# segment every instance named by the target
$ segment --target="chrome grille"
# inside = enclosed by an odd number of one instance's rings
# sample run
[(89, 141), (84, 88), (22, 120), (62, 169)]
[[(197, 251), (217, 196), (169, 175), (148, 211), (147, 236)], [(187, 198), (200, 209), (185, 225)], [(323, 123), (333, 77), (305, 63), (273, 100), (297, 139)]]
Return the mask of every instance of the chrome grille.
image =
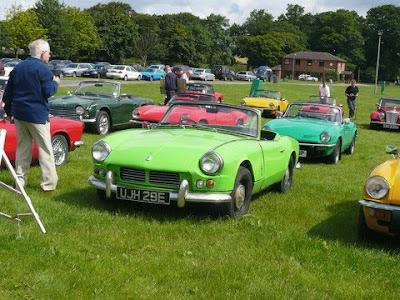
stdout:
[(143, 170), (127, 168), (121, 168), (120, 171), (120, 175), (121, 179), (125, 180), (141, 182), (145, 182), (145, 171)]
[(59, 108), (50, 108), (50, 114), (54, 116), (59, 117), (71, 119), (76, 120), (80, 120), (80, 119), (79, 115), (76, 114), (75, 109)]
[(386, 114), (386, 120), (388, 123), (392, 123), (396, 124), (397, 122), (398, 116), (398, 112), (396, 111), (387, 111)]
[(152, 184), (156, 184), (174, 186), (180, 186), (179, 173), (166, 172), (154, 171), (150, 171), (149, 178), (149, 182)]

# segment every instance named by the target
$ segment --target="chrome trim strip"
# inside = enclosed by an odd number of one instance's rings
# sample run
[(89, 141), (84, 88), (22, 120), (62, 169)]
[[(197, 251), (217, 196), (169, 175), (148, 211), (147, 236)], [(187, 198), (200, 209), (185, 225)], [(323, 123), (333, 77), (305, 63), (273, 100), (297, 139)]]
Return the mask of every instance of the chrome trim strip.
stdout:
[(400, 124), (398, 123), (381, 122), (379, 121), (370, 121), (370, 123), (379, 124), (383, 125), (386, 124), (391, 125), (395, 125), (400, 126)]
[(385, 204), (383, 204), (371, 201), (368, 201), (364, 199), (362, 199), (358, 201), (360, 205), (371, 208), (387, 210), (392, 211), (400, 211), (400, 206), (396, 206)]
[(312, 146), (316, 147), (318, 146), (333, 147), (337, 145), (335, 144), (320, 144), (304, 143), (300, 143), (299, 141), (299, 145), (302, 146)]
[(81, 116), (79, 116), (81, 122), (88, 123), (92, 123), (96, 122), (96, 119), (85, 119)]
[(75, 141), (74, 144), (75, 147), (79, 147), (83, 145), (84, 145), (84, 141)]
[[(186, 202), (197, 203), (224, 203), (232, 201), (232, 197), (228, 194), (208, 193), (189, 193), (189, 184), (187, 180), (183, 180), (181, 183), (179, 193), (173, 192), (169, 192), (170, 200), (177, 201), (178, 207), (184, 207)], [(92, 175), (89, 177), (88, 182), (91, 186), (93, 186), (101, 190), (105, 190), (107, 198), (111, 197), (111, 192), (116, 193), (117, 189), (117, 185), (114, 184), (114, 174), (109, 170), (106, 175), (106, 180), (105, 182), (96, 178)]]

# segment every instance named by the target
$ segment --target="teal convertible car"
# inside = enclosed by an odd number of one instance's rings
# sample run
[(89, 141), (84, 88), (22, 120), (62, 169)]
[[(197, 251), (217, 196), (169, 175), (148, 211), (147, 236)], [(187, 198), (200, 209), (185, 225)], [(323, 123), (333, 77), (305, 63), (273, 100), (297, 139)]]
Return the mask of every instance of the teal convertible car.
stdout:
[(99, 197), (168, 205), (175, 202), (179, 208), (189, 202), (218, 204), (226, 214), (236, 219), (247, 213), (252, 195), (276, 184), (279, 191), (284, 193), (290, 189), (293, 176), (293, 169), (298, 160), (299, 147), (296, 140), (261, 128), (260, 110), (233, 105), (185, 102), (176, 102), (170, 106), (161, 121), (155, 125), (150, 125), (145, 129), (133, 129), (117, 132), (106, 137), (95, 143), (92, 149), (92, 154), (94, 165), (94, 173), (89, 179), (89, 183), (97, 189)]
[(348, 118), (342, 118), (342, 111), (340, 106), (326, 104), (312, 103), (293, 103), (288, 108), (282, 118), (273, 120), (267, 123), (263, 128), (275, 131), (282, 135), (288, 135), (294, 138), (299, 142), (300, 148), (300, 157), (308, 158), (323, 157), (327, 157), (331, 163), (336, 164), (341, 158), (341, 153), (345, 152), (349, 154), (353, 153), (355, 149), (355, 141), (357, 133), (357, 129), (355, 123)]

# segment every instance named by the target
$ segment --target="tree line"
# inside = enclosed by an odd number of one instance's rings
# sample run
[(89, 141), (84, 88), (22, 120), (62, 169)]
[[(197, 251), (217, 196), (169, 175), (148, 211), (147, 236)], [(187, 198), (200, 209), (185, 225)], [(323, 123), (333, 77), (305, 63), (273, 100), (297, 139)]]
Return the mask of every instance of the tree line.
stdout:
[(38, 0), (32, 9), (24, 9), (20, 6), (14, 5), (8, 10), (5, 21), (0, 21), (0, 48), (13, 50), (26, 49), (29, 42), (38, 38), (48, 39), (51, 46), (54, 58), (70, 59), (74, 61), (108, 61), (112, 63), (121, 63), (131, 58), (145, 65), (149, 62), (158, 62), (172, 64), (183, 64), (192, 66), (231, 65), (235, 64), (235, 56), (247, 58), (247, 67), (252, 68), (262, 65), (276, 66), (285, 55), (302, 50), (329, 52), (346, 60), (346, 69), (360, 75), (362, 81), (374, 81), (378, 41), (378, 32), (382, 36), (379, 77), (382, 80), (394, 81), (399, 77), (400, 57), (400, 6), (384, 5), (371, 8), (364, 17), (353, 11), (342, 9), (315, 14), (305, 13), (303, 6), (288, 4), (285, 13), (276, 18), (263, 9), (253, 10), (243, 24), (229, 24), (229, 20), (221, 15), (212, 14), (205, 18), (201, 18), (189, 13), (154, 15), (137, 13), (129, 4), (117, 2), (96, 5), (84, 10), (67, 6), (57, 0)]

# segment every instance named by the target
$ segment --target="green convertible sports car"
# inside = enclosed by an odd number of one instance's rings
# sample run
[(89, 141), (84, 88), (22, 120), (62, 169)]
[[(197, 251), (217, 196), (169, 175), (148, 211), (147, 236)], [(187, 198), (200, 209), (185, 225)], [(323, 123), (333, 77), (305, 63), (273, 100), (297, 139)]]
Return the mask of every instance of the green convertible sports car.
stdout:
[(273, 120), (267, 123), (263, 128), (275, 131), (282, 135), (288, 135), (294, 138), (299, 142), (300, 148), (300, 157), (308, 158), (321, 157), (327, 157), (330, 162), (335, 164), (340, 160), (342, 151), (352, 155), (355, 149), (355, 141), (357, 133), (357, 129), (355, 123), (348, 118), (342, 118), (342, 111), (340, 106), (327, 104), (311, 103), (301, 103), (297, 102), (290, 105), (282, 118)]
[(125, 200), (168, 205), (175, 201), (178, 207), (182, 207), (188, 202), (220, 204), (226, 214), (234, 218), (242, 217), (248, 211), (252, 194), (259, 192), (274, 184), (284, 193), (291, 188), (294, 167), (298, 160), (299, 147), (297, 141), (290, 137), (266, 130), (261, 130), (261, 117), (257, 109), (224, 104), (196, 103), (186, 102), (177, 102), (170, 106), (160, 123), (149, 126), (145, 129), (133, 129), (121, 131), (107, 136), (94, 144), (92, 151), (94, 166), (94, 175), (89, 177), (89, 183), (97, 189), (100, 198), (115, 198)]
[(121, 94), (121, 84), (116, 82), (100, 81), (83, 81), (78, 86), (75, 92), (67, 96), (56, 98), (51, 98), (49, 102), (50, 113), (54, 116), (78, 120), (91, 125), (94, 132), (102, 135), (107, 134), (111, 128), (115, 129), (127, 127), (131, 126), (132, 111), (137, 107), (149, 104), (154, 104), (153, 100), (132, 95)]

